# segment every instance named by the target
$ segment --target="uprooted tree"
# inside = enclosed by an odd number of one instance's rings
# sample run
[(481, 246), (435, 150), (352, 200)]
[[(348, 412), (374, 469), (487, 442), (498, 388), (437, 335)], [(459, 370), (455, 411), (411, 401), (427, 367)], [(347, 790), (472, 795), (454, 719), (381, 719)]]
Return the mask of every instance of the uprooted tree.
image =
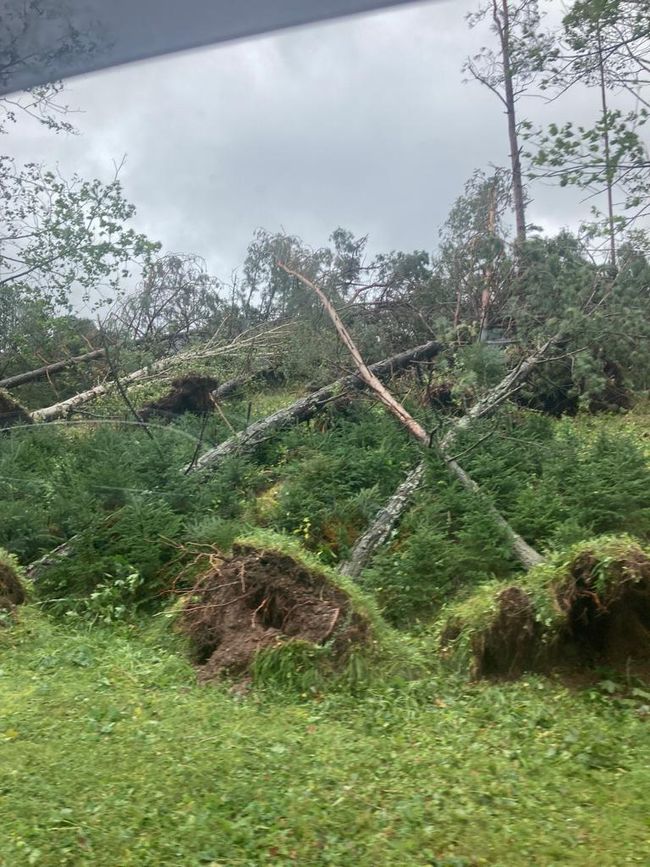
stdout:
[[(323, 291), (313, 282), (300, 273), (282, 263), (281, 267), (288, 273), (308, 286), (316, 293), (332, 321), (342, 341), (350, 352), (361, 378), (378, 399), (421, 445), (428, 449), (433, 443), (432, 436), (417, 421), (394, 397), (367, 366), (339, 315)], [(513, 553), (526, 570), (543, 562), (544, 558), (525, 541), (490, 502), (486, 500), (486, 507), (499, 527), (504, 531), (512, 546)], [(436, 445), (450, 471), (465, 488), (478, 495), (481, 493), (478, 486), (455, 459), (449, 455), (448, 446), (443, 442)]]

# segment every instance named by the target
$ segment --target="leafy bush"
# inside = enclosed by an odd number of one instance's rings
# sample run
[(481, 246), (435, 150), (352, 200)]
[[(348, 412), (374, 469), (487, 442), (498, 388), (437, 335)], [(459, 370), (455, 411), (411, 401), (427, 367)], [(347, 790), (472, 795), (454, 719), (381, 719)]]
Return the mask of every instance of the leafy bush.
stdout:
[(36, 583), (37, 596), (46, 610), (91, 621), (109, 622), (127, 617), (139, 606), (153, 603), (164, 588), (162, 570), (173, 554), (172, 541), (180, 535), (182, 520), (166, 504), (141, 498), (134, 500), (107, 518), (95, 521), (70, 542), (70, 555), (61, 557), (46, 569)]
[(311, 428), (296, 429), (283, 437), (284, 460), (277, 468), (279, 479), (272, 502), (264, 503), (265, 520), (273, 529), (297, 535), (309, 550), (318, 552), (325, 562), (332, 563), (345, 556), (355, 537), (361, 532), (396, 486), (413, 461), (414, 448), (402, 430), (377, 406), (354, 405), (345, 412), (320, 420)]

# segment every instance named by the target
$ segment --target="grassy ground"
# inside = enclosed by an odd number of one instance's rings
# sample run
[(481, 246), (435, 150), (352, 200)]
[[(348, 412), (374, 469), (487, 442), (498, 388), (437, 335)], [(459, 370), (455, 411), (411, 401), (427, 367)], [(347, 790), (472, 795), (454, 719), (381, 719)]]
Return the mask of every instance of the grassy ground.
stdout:
[(614, 865), (650, 863), (650, 733), (646, 717), (650, 697), (639, 690), (628, 699), (616, 698), (616, 684), (606, 680), (598, 687), (572, 692), (552, 681), (530, 677), (516, 684), (470, 685), (441, 676), (410, 685), (373, 687), (364, 695), (295, 696), (233, 695), (224, 688), (198, 688), (180, 647), (158, 634), (130, 628), (84, 632), (63, 629), (27, 609), (18, 627), (0, 630), (0, 865), (100, 865), (106, 867), (185, 865), (439, 865)]

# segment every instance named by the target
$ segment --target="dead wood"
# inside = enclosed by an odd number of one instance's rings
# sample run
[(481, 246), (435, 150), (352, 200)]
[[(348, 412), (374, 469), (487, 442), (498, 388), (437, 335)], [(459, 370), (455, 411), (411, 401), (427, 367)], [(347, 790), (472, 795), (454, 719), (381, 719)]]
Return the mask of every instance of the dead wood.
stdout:
[[(339, 336), (352, 355), (362, 380), (397, 419), (422, 446), (429, 447), (431, 443), (431, 436), (419, 423), (393, 396), (366, 365), (359, 351), (335, 309), (323, 291), (317, 285), (300, 273), (279, 262), (279, 266), (289, 274), (297, 278), (316, 293), (332, 321)], [(542, 556), (523, 539), (492, 504), (486, 500), (485, 507), (495, 521), (504, 531), (509, 540), (514, 554), (526, 570), (544, 561)], [(466, 489), (480, 495), (480, 488), (454, 459), (449, 458), (444, 440), (438, 448), (450, 471)], [(510, 385), (506, 385), (503, 393), (509, 393)], [(471, 419), (467, 419), (466, 425), (470, 423)]]
[(0, 430), (6, 429), (16, 425), (20, 425), (31, 424), (32, 420), (27, 410), (4, 390), (0, 388)]
[[(201, 348), (164, 358), (120, 378), (121, 387), (127, 388), (137, 381), (162, 373), (175, 365), (189, 363), (203, 359), (235, 354), (246, 348), (260, 350), (268, 343), (278, 338), (286, 326), (282, 325), (263, 332), (240, 335), (229, 343), (212, 346), (209, 342)], [(30, 414), (33, 421), (44, 422), (67, 417), (77, 408), (110, 392), (117, 385), (112, 379), (51, 406), (36, 410)]]
[(105, 355), (105, 349), (99, 348), (78, 356), (71, 356), (70, 358), (48, 364), (38, 368), (8, 377), (4, 379), (0, 380), (0, 388), (12, 388), (47, 377), (74, 366), (100, 359)]
[[(328, 385), (299, 399), (292, 404), (252, 424), (231, 438), (205, 453), (198, 459), (192, 471), (216, 467), (224, 459), (232, 455), (250, 452), (270, 436), (296, 423), (309, 420), (332, 402), (344, 398), (347, 393), (363, 389), (367, 383), (357, 375), (350, 375), (339, 379)], [(371, 375), (378, 379), (385, 378), (417, 362), (431, 359), (441, 351), (443, 346), (435, 340), (398, 354), (375, 364), (369, 368)]]

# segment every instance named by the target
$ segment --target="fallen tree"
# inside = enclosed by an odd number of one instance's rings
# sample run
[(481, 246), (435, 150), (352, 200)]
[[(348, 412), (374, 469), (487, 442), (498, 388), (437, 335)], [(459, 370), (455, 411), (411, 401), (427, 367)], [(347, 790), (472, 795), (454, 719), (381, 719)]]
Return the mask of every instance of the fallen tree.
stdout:
[[(432, 437), (419, 423), (394, 397), (382, 384), (374, 372), (367, 365), (334, 307), (320, 287), (300, 273), (279, 262), (280, 267), (316, 293), (334, 325), (341, 340), (348, 349), (356, 365), (361, 379), (383, 404), (421, 445), (429, 448), (432, 444)], [(486, 499), (485, 508), (509, 540), (513, 553), (526, 570), (543, 562), (544, 558), (517, 533), (491, 502)], [(438, 448), (450, 471), (466, 489), (478, 495), (481, 493), (480, 488), (454, 458), (449, 457), (439, 443)]]
[[(357, 578), (372, 558), (376, 550), (383, 545), (407, 508), (414, 494), (424, 480), (425, 465), (422, 461), (415, 469), (410, 472), (384, 507), (380, 509), (366, 531), (356, 540), (351, 550), (349, 559), (340, 565), (340, 572), (352, 578)], [(558, 334), (524, 359), (481, 399), (475, 403), (465, 415), (454, 421), (452, 427), (438, 444), (438, 450), (449, 463), (449, 451), (458, 433), (468, 427), (471, 423), (493, 411), (512, 395), (528, 374), (539, 364), (546, 359), (547, 351), (560, 339)]]
[[(120, 377), (121, 388), (127, 388), (134, 383), (164, 372), (177, 365), (236, 353), (245, 348), (259, 349), (262, 341), (275, 338), (286, 326), (279, 326), (264, 332), (251, 335), (242, 334), (227, 344), (212, 346), (208, 344), (200, 349), (186, 352), (158, 360), (147, 366)], [(117, 386), (116, 380), (109, 380), (53, 405), (33, 411), (30, 415), (32, 420), (38, 422), (45, 422), (68, 417), (75, 409), (108, 393)]]
[(105, 350), (101, 347), (78, 356), (72, 356), (67, 359), (53, 363), (0, 380), (0, 388), (12, 388), (50, 376), (68, 368), (73, 367), (79, 364), (93, 361), (105, 357)]
[(348, 560), (340, 565), (339, 572), (351, 578), (357, 578), (371, 559), (376, 551), (388, 538), (391, 532), (408, 506), (414, 494), (423, 481), (425, 473), (425, 464), (423, 460), (407, 475), (385, 506), (380, 509), (366, 531), (355, 541)]
[[(195, 471), (217, 466), (225, 457), (251, 451), (273, 434), (296, 423), (309, 420), (333, 401), (340, 399), (350, 392), (366, 388), (366, 383), (358, 375), (352, 374), (341, 378), (330, 384), (297, 400), (292, 404), (252, 424), (244, 430), (205, 453), (190, 467), (185, 468), (185, 472)], [(429, 360), (442, 351), (443, 347), (437, 340), (429, 342), (386, 359), (371, 366), (370, 370), (377, 379), (385, 378), (417, 362)]]

